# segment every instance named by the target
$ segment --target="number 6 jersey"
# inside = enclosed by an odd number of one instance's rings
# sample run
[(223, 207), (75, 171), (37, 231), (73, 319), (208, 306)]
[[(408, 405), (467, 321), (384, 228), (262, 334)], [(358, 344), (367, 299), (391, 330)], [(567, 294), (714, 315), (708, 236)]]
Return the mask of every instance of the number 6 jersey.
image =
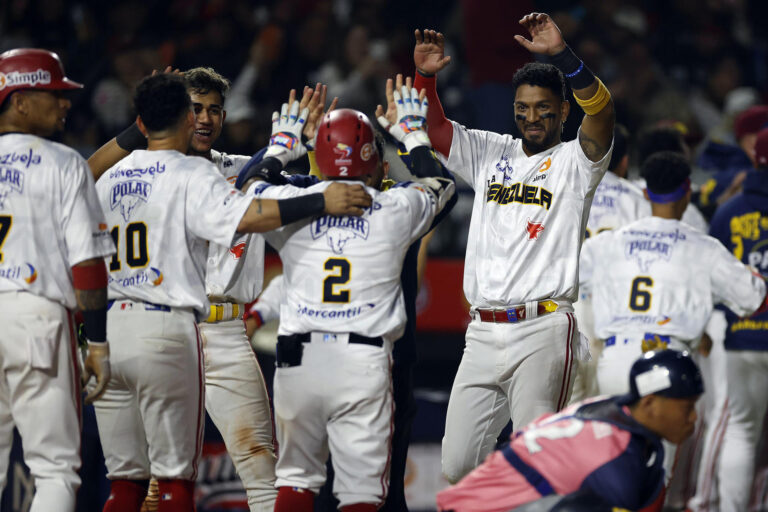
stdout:
[(237, 227), (252, 200), (231, 186), (212, 163), (200, 157), (187, 156), (172, 150), (153, 151), (139, 150), (132, 153), (107, 171), (95, 185), (117, 252), (107, 263), (109, 272), (109, 299), (132, 299), (173, 307), (190, 307), (205, 315), (208, 308), (205, 285), (208, 241), (229, 247), (235, 235)]
[(580, 258), (580, 284), (591, 289), (596, 335), (602, 339), (615, 335), (647, 332), (675, 337), (682, 341), (698, 341), (710, 315), (714, 304), (723, 303), (741, 316), (747, 316), (758, 308), (765, 294), (765, 282), (738, 260), (717, 240), (700, 232), (678, 220), (647, 216), (618, 230), (604, 232), (585, 241)]
[[(404, 182), (385, 192), (365, 187), (373, 199), (372, 206), (360, 217), (326, 215), (295, 223), (265, 234), (266, 240), (279, 251), (284, 266), (285, 294), (280, 310), (279, 335), (286, 335), (313, 332), (352, 333), (394, 341), (403, 334), (406, 318), (400, 280), (403, 259), (409, 246), (429, 230), (435, 216), (453, 193), (454, 187), (452, 182), (439, 193), (418, 182)], [(258, 184), (251, 188), (260, 198), (284, 199), (323, 191), (331, 182), (325, 181), (307, 188)]]

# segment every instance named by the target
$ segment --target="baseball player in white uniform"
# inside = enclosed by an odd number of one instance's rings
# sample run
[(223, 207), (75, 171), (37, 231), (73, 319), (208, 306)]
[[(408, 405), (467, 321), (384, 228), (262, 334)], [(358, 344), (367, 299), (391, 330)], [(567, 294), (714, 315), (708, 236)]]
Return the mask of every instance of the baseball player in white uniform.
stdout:
[[(562, 409), (568, 402), (577, 359), (583, 357), (572, 306), (578, 295), (578, 257), (593, 195), (609, 164), (614, 118), (610, 93), (566, 45), (556, 25), (546, 14), (532, 13), (519, 21), (532, 35), (532, 42), (515, 35), (517, 41), (530, 51), (547, 56), (551, 64), (533, 63), (520, 68), (514, 79), (516, 121), (523, 138), (467, 129), (446, 119), (437, 99), (434, 74), (446, 65), (443, 36), (433, 31), (416, 32), (415, 62), (418, 72), (414, 87), (425, 88), (430, 102), (429, 133), (435, 148), (446, 161), (446, 166), (470, 184), (476, 191), (465, 260), (464, 293), (471, 306), (472, 320), (466, 333), (466, 345), (449, 400), (442, 454), (443, 474), (455, 484), (489, 455), (502, 428), (511, 418), (514, 425), (523, 426), (540, 415)], [(586, 113), (576, 141), (560, 142), (562, 126), (571, 108), (565, 98), (563, 73), (568, 77), (577, 100)]]
[[(279, 251), (284, 267), (284, 296), (280, 311), (274, 396), (276, 427), (280, 452), (276, 468), (278, 492), (276, 512), (305, 512), (313, 510), (314, 497), (326, 479), (325, 463), (330, 450), (335, 472), (334, 491), (343, 512), (374, 512), (386, 497), (393, 412), (390, 371), (392, 344), (404, 331), (406, 318), (400, 280), (403, 259), (409, 246), (429, 230), (434, 219), (454, 192), (453, 181), (443, 178), (428, 178), (404, 183), (385, 192), (377, 190), (384, 176), (380, 145), (375, 142), (373, 129), (366, 115), (346, 108), (327, 113), (318, 130), (315, 156), (320, 171), (327, 180), (306, 188), (257, 185), (257, 196), (267, 198), (303, 197), (329, 187), (336, 180), (365, 183), (374, 203), (361, 218), (320, 216), (265, 235), (268, 242)], [(417, 94), (404, 88), (399, 122), (389, 130), (412, 151), (430, 151), (426, 129), (426, 102), (420, 102)]]
[(359, 214), (371, 201), (362, 189), (342, 186), (304, 201), (275, 201), (254, 200), (233, 188), (210, 162), (198, 157), (185, 156), (195, 128), (194, 117), (184, 79), (167, 73), (143, 79), (136, 92), (137, 125), (148, 138), (148, 151), (135, 151), (106, 172), (96, 185), (118, 252), (109, 263), (110, 332), (113, 342), (112, 379), (96, 412), (112, 490), (104, 510), (139, 510), (151, 475), (159, 481), (159, 511), (193, 510), (194, 504), (192, 495), (202, 434), (203, 380), (203, 353), (196, 321), (207, 317), (211, 309), (204, 290), (208, 241), (229, 247), (237, 233), (262, 232), (310, 215), (324, 213)]
[(582, 249), (579, 268), (580, 285), (592, 293), (595, 331), (606, 342), (598, 366), (598, 381), (600, 394), (617, 394), (627, 392), (626, 377), (632, 364), (643, 352), (657, 348), (670, 348), (689, 351), (696, 348), (715, 304), (723, 303), (742, 316), (748, 316), (756, 310), (765, 296), (765, 282), (724, 248), (719, 241), (691, 227), (680, 220), (690, 198), (690, 167), (680, 154), (669, 152), (660, 152), (649, 157), (643, 167), (654, 215), (634, 222), (618, 230), (607, 231), (587, 240)]
[(94, 372), (98, 380), (95, 390), (85, 398), (88, 404), (102, 393), (110, 376), (109, 347), (106, 341), (106, 297), (107, 275), (102, 257), (115, 253), (86, 163), (73, 149), (43, 139), (62, 129), (71, 103), (62, 92), (83, 86), (67, 78), (57, 54), (42, 49), (16, 49), (0, 54), (0, 326), (0, 495), (4, 486), (15, 424), (23, 440), (24, 458), (35, 480), (36, 492), (29, 511), (75, 511), (76, 493), (81, 481), (77, 472), (80, 467), (81, 386), (72, 313), (75, 307), (82, 312), (89, 339), (90, 352), (85, 362), (85, 380)]
[[(206, 293), (211, 304), (210, 314), (199, 325), (203, 348), (207, 411), (222, 436), (245, 488), (251, 512), (272, 511), (276, 496), (274, 468), (276, 459), (273, 443), (274, 438), (269, 400), (262, 373), (247, 337), (243, 321), (246, 305), (259, 296), (263, 284), (264, 240), (259, 234), (244, 234), (235, 238), (229, 247), (210, 243), (206, 269)], [(226, 115), (224, 104), (230, 82), (210, 68), (195, 68), (184, 72), (195, 115), (195, 130), (187, 154), (203, 157), (212, 162), (228, 182), (233, 183), (251, 156), (231, 155), (213, 150), (212, 146), (220, 136)], [(132, 150), (146, 146), (146, 140), (134, 124), (100, 149), (88, 160), (97, 177)]]

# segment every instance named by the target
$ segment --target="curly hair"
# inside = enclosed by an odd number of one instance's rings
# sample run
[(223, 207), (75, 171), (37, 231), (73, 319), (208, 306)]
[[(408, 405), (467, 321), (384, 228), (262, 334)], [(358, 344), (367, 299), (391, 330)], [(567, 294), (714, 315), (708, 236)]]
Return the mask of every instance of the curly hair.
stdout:
[(564, 76), (561, 71), (551, 64), (536, 62), (526, 64), (515, 73), (512, 80), (512, 85), (515, 93), (520, 85), (528, 85), (537, 86), (549, 89), (558, 97), (563, 101), (566, 97), (566, 88)]

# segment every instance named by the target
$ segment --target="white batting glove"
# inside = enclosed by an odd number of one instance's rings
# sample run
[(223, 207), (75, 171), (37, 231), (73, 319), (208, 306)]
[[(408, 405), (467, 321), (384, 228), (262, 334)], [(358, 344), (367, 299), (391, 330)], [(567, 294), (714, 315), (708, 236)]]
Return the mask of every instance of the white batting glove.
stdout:
[(109, 357), (109, 345), (106, 341), (97, 343), (88, 341), (88, 353), (84, 360), (84, 365), (82, 376), (82, 384), (84, 388), (92, 376), (96, 376), (96, 386), (85, 396), (85, 404), (89, 405), (102, 396), (111, 377), (111, 369)]
[(397, 124), (391, 125), (384, 116), (379, 116), (376, 120), (396, 139), (404, 145), (409, 152), (417, 146), (424, 146), (431, 147), (431, 142), (427, 133), (427, 119), (428, 103), (425, 97), (423, 101), (419, 101), (419, 93), (415, 88), (409, 89), (404, 85), (399, 93), (395, 90), (393, 94), (397, 111)]
[(282, 105), (281, 113), (274, 112), (272, 118), (272, 133), (269, 145), (264, 157), (274, 157), (280, 160), (284, 167), (289, 162), (297, 159), (305, 154), (307, 150), (301, 142), (301, 134), (309, 112), (309, 108), (304, 108), (299, 115), (299, 102), (295, 101), (289, 111), (287, 102)]

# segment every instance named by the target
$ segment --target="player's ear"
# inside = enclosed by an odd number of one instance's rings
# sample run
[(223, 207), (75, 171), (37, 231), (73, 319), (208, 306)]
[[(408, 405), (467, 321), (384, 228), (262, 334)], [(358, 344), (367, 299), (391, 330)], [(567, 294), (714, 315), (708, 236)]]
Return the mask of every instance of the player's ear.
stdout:
[(136, 121), (136, 123), (141, 133), (146, 137), (148, 137), (148, 132), (140, 116), (137, 116)]
[(564, 99), (561, 103), (561, 117), (563, 124), (566, 121), (570, 112), (570, 102), (566, 99)]
[(224, 123), (226, 119), (227, 110), (222, 110), (222, 123)]
[(382, 163), (383, 171), (383, 178), (386, 179), (388, 178), (388, 174), (390, 169), (390, 165), (388, 161), (383, 159)]

